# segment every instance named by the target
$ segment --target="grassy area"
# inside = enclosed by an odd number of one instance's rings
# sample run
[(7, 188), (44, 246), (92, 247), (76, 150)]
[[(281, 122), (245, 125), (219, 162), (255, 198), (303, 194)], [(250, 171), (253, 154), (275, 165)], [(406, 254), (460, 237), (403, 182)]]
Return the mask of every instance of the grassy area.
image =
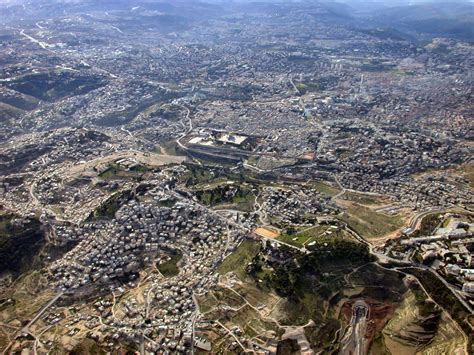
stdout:
[(2, 214), (0, 217), (0, 270), (3, 272), (11, 271), (18, 276), (21, 272), (26, 271), (34, 266), (36, 256), (45, 243), (42, 231), (40, 227), (41, 223), (35, 219), (29, 220), (22, 225), (12, 223), (18, 216), (10, 214)]
[(114, 218), (115, 214), (122, 204), (129, 200), (133, 193), (129, 190), (125, 190), (127, 191), (118, 192), (114, 194), (98, 207), (93, 211), (89, 217), (89, 220), (100, 219), (110, 219)]
[(179, 272), (178, 264), (182, 257), (182, 253), (179, 251), (177, 251), (173, 253), (170, 253), (170, 259), (164, 262), (157, 265), (157, 267), (160, 272), (163, 276), (168, 277), (176, 276)]
[[(309, 254), (301, 254), (291, 249), (285, 250), (289, 259), (284, 263), (276, 263), (263, 257), (263, 253), (256, 258), (260, 250), (259, 243), (252, 241), (246, 241), (232, 254), (224, 260), (218, 271), (222, 274), (232, 271), (244, 282), (236, 284), (233, 288), (238, 294), (219, 291), (218, 295), (208, 293), (200, 303), (201, 310), (206, 311), (214, 310), (206, 316), (210, 319), (218, 318), (230, 328), (237, 325), (248, 336), (255, 336), (275, 327), (279, 330), (275, 323), (269, 322), (270, 318), (275, 319), (282, 325), (304, 325), (311, 319), (315, 321), (315, 325), (307, 331), (307, 337), (313, 347), (326, 352), (337, 352), (337, 344), (332, 342), (343, 325), (344, 319), (339, 317), (339, 309), (346, 296), (342, 293), (346, 290), (353, 290), (352, 282), (362, 285), (356, 295), (379, 303), (398, 304), (407, 290), (399, 273), (388, 271), (373, 264), (366, 246), (360, 243), (332, 237), (317, 238)], [(259, 314), (246, 305), (237, 311), (219, 312), (215, 308), (218, 303), (227, 304), (235, 309), (242, 306), (241, 296), (257, 309), (264, 304), (263, 313), (269, 312), (269, 318), (265, 320)], [(256, 272), (247, 274), (245, 269), (251, 260), (256, 265), (260, 263), (260, 268), (256, 268)], [(328, 226), (319, 226), (306, 231), (309, 235), (328, 228)], [(346, 277), (352, 269), (365, 265), (352, 275), (348, 281)], [(377, 349), (385, 349), (385, 345), (379, 336)]]
[(353, 284), (360, 286), (370, 286), (375, 284), (380, 287), (393, 288), (397, 289), (400, 293), (404, 293), (406, 290), (403, 280), (404, 275), (400, 273), (393, 271), (387, 270), (379, 267), (375, 264), (367, 264), (351, 275), (350, 279)]
[(325, 85), (321, 85), (318, 81), (310, 80), (305, 80), (300, 82), (296, 82), (295, 85), (298, 90), (301, 94), (304, 94), (308, 92), (315, 92), (320, 91), (323, 86)]
[(280, 323), (286, 325), (302, 325), (307, 323), (311, 319), (322, 319), (325, 309), (324, 299), (317, 293), (315, 291), (311, 284), (306, 282), (299, 285), (297, 292), (297, 297), (286, 298), (281, 306), (279, 312), (283, 312), (284, 316)]
[(261, 157), (256, 155), (252, 155), (248, 158), (247, 163), (248, 164), (253, 166), (257, 166), (258, 162), (260, 158)]
[(99, 174), (99, 177), (105, 180), (124, 179), (136, 179), (140, 177), (140, 175), (148, 171), (149, 169), (142, 165), (139, 165), (128, 170), (121, 169), (118, 165), (112, 163), (108, 169)]
[(233, 308), (239, 308), (239, 307), (244, 305), (245, 304), (245, 300), (240, 296), (233, 292), (229, 289), (225, 288), (220, 288), (218, 287), (213, 291), (213, 295), (218, 302), (222, 304), (225, 304)]
[(442, 227), (445, 228), (448, 226), (451, 220), (451, 218), (448, 218), (444, 220), (442, 224)]
[(172, 140), (164, 141), (165, 142), (160, 142), (160, 146), (161, 146), (163, 151), (168, 155), (180, 156), (185, 155), (179, 151), (179, 147), (175, 140), (173, 138)]
[(0, 308), (0, 322), (4, 322), (7, 323), (14, 319), (17, 319), (23, 321), (31, 318), (35, 314), (47, 303), (54, 297), (55, 293), (54, 291), (43, 288), (47, 283), (46, 275), (42, 275), (39, 271), (33, 271), (24, 274), (15, 281), (15, 286), (12, 288), (0, 290), (0, 300), (12, 299), (14, 302), (6, 304)]
[[(263, 333), (269, 330), (274, 331), (280, 334), (282, 333), (277, 324), (269, 320), (264, 319), (261, 314), (248, 305), (247, 306), (245, 300), (255, 307), (264, 306), (268, 309), (272, 309), (280, 299), (269, 291), (262, 290), (254, 282), (244, 282), (233, 287), (234, 292), (228, 288), (222, 287), (218, 287), (204, 295), (198, 296), (200, 311), (206, 313), (205, 317), (214, 320), (218, 319), (229, 328), (237, 326), (248, 336), (253, 337)], [(220, 312), (215, 308), (219, 305), (226, 305), (234, 310), (225, 312)]]
[(292, 245), (299, 247), (307, 246), (313, 242), (318, 240), (318, 238), (331, 237), (331, 238), (348, 239), (353, 240), (352, 236), (347, 232), (340, 228), (334, 228), (329, 225), (318, 225), (293, 234), (287, 234), (285, 233), (279, 236), (277, 239)]
[(402, 227), (403, 227), (404, 223), (403, 219), (399, 216), (391, 216), (376, 212), (364, 206), (356, 204), (353, 204), (347, 207), (347, 210), (340, 219), (345, 222), (364, 238), (373, 238), (382, 237), (393, 232)]
[(219, 267), (218, 272), (223, 275), (229, 272), (234, 272), (242, 280), (247, 279), (248, 277), (245, 271), (247, 266), (258, 253), (260, 249), (259, 243), (251, 240), (245, 240), (237, 249), (237, 250), (228, 256)]
[(251, 186), (243, 184), (235, 185), (224, 184), (201, 190), (195, 191), (195, 193), (200, 202), (209, 206), (217, 207), (221, 205), (226, 208), (232, 208), (241, 210), (247, 212), (252, 211), (255, 200), (255, 196), (251, 188)]
[(195, 190), (199, 190), (212, 189), (217, 187), (229, 181), (226, 177), (220, 177), (216, 178), (211, 180), (212, 181), (204, 182), (206, 181), (193, 185), (193, 189)]
[(11, 226), (11, 221), (12, 217), (11, 215), (7, 215), (4, 214), (0, 215), (0, 241), (1, 243), (1, 238), (10, 236), (12, 227)]
[(328, 229), (331, 230), (330, 226), (326, 225), (321, 226), (316, 226), (299, 233), (291, 234), (284, 234), (280, 235), (277, 239), (287, 243), (293, 245), (300, 247), (306, 245), (315, 239), (319, 237), (325, 233)]
[(258, 312), (249, 306), (245, 304), (242, 308), (235, 312), (230, 313), (224, 316), (221, 320), (228, 328), (233, 328), (231, 327), (237, 326), (249, 337), (254, 337), (265, 332), (269, 330), (274, 331), (278, 331), (278, 326), (273, 322), (264, 320)]
[(305, 334), (308, 340), (312, 345), (313, 349), (319, 349), (324, 350), (320, 353), (328, 354), (332, 354), (337, 353), (337, 348), (338, 344), (333, 342), (338, 332), (341, 328), (341, 322), (336, 319), (328, 319), (328, 321), (321, 327), (317, 325), (313, 326), (305, 327)]
[(383, 203), (383, 202), (381, 198), (382, 197), (365, 194), (352, 192), (345, 192), (344, 197), (351, 201), (364, 205), (378, 205)]
[(231, 315), (227, 316), (224, 321), (228, 326), (232, 327), (236, 325), (240, 327), (248, 336), (255, 336), (256, 332), (249, 324), (250, 322), (254, 322), (259, 320), (260, 316), (256, 311), (247, 305)]
[(184, 178), (187, 186), (192, 186), (194, 187), (199, 184), (204, 184), (209, 183), (215, 179), (215, 174), (214, 170), (207, 168), (200, 167), (193, 164), (183, 164), (187, 167), (188, 171)]
[(344, 276), (348, 273), (350, 266), (357, 267), (372, 260), (365, 245), (340, 239), (328, 238), (318, 238), (316, 244), (311, 247), (311, 253), (303, 255), (299, 254), (296, 261), (291, 261), (283, 265), (274, 265), (274, 271), (268, 281), (269, 285), (284, 301), (277, 311), (278, 314), (282, 314), (282, 323), (287, 324), (304, 324), (310, 319), (320, 321), (325, 319), (328, 302), (332, 295), (344, 289), (347, 285)]
[(332, 196), (337, 195), (340, 191), (340, 190), (328, 184), (322, 182), (316, 181), (315, 181), (308, 184), (306, 185), (313, 188), (318, 191), (327, 195)]
[(410, 236), (413, 237), (432, 235), (432, 234), (441, 221), (439, 212), (434, 214), (430, 214), (424, 217), (421, 221), (419, 229), (418, 229)]
[(383, 63), (377, 60), (371, 60), (370, 62), (362, 64), (360, 68), (361, 68), (362, 71), (371, 72), (386, 72), (394, 70), (396, 66), (392, 63)]
[(118, 168), (114, 166), (109, 167), (109, 168), (98, 175), (101, 178), (106, 180), (115, 178), (118, 172)]
[(394, 315), (384, 328), (383, 333), (386, 346), (393, 354), (398, 353), (402, 348), (410, 349), (414, 352), (424, 344), (423, 353), (428, 354), (453, 354), (464, 348), (463, 343), (464, 340), (453, 322), (443, 313), (436, 304), (432, 302), (418, 284), (412, 284), (402, 303), (396, 310)]
[(271, 290), (265, 288), (260, 285), (256, 286), (255, 284), (247, 283), (242, 283), (244, 284), (236, 285), (234, 288), (237, 292), (249, 302), (252, 306), (257, 307), (260, 305), (264, 304), (271, 308), (274, 304), (278, 302), (279, 298), (269, 291)]
[(4, 330), (0, 328), (0, 348), (2, 351), (7, 347), (10, 342), (8, 335)]
[(210, 311), (215, 307), (217, 306), (219, 302), (218, 301), (214, 295), (213, 292), (208, 292), (204, 295), (201, 295), (197, 296), (200, 312), (205, 313)]

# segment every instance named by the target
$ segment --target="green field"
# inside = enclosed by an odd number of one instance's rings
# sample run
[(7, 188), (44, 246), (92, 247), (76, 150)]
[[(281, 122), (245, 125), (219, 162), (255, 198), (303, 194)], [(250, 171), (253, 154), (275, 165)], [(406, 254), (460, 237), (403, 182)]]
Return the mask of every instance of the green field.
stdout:
[(362, 236), (368, 239), (382, 237), (399, 229), (404, 225), (403, 219), (399, 216), (391, 216), (376, 212), (364, 206), (356, 204), (348, 207), (346, 212), (340, 219), (346, 223)]
[(318, 238), (324, 238), (326, 237), (342, 239), (353, 239), (351, 235), (346, 231), (339, 227), (335, 228), (331, 225), (316, 225), (316, 226), (308, 228), (298, 232), (292, 234), (286, 233), (281, 234), (277, 239), (289, 244), (299, 247), (307, 246), (311, 243), (318, 240)]
[(121, 169), (117, 164), (111, 164), (108, 169), (99, 174), (99, 177), (105, 180), (124, 179), (136, 179), (140, 177), (140, 175), (148, 171), (147, 167), (140, 165), (135, 167), (129, 170)]
[(245, 240), (233, 253), (228, 256), (218, 268), (218, 272), (223, 275), (229, 272), (234, 272), (242, 281), (248, 277), (245, 271), (247, 266), (258, 253), (260, 249), (260, 245), (256, 242), (251, 240)]
[(340, 330), (342, 324), (339, 320), (335, 319), (328, 319), (325, 324), (321, 327), (316, 325), (314, 326), (305, 327), (305, 333), (307, 338), (315, 349), (322, 349), (321, 354), (332, 354), (337, 353), (338, 344), (333, 341), (337, 336), (337, 334)]
[(333, 230), (327, 224), (322, 226), (316, 226), (299, 233), (291, 234), (284, 234), (280, 235), (277, 239), (283, 242), (300, 247), (304, 246), (321, 236), (328, 230)]
[(333, 196), (339, 193), (340, 191), (339, 189), (332, 186), (326, 183), (315, 181), (313, 182), (309, 183), (306, 186), (311, 187), (320, 192), (326, 194), (330, 196)]
[(175, 252), (170, 254), (171, 259), (160, 264), (157, 267), (161, 274), (166, 277), (170, 277), (175, 276), (179, 273), (178, 262), (181, 260), (182, 256), (181, 252), (177, 251)]
[(204, 295), (200, 295), (196, 296), (198, 301), (199, 307), (199, 309), (201, 313), (205, 313), (209, 312), (215, 308), (218, 304), (219, 303), (215, 296), (214, 297), (213, 292), (208, 292)]
[(233, 308), (238, 308), (244, 305), (245, 305), (245, 300), (230, 289), (217, 287), (213, 292), (212, 292), (215, 299), (221, 304), (225, 304)]
[(113, 194), (105, 201), (92, 212), (88, 218), (89, 220), (106, 219), (113, 219), (120, 206), (132, 198), (132, 193), (129, 189), (124, 191), (121, 191)]
[[(236, 186), (236, 185), (223, 184), (200, 190), (195, 191), (195, 193), (200, 202), (206, 205), (214, 207), (232, 208), (247, 212), (253, 211), (253, 208), (255, 200), (255, 196), (251, 188), (251, 186), (244, 184)], [(236, 189), (232, 195), (226, 195), (232, 189)]]
[(364, 205), (377, 205), (383, 203), (383, 202), (380, 197), (366, 194), (351, 192), (345, 192), (344, 197), (351, 201)]
[(440, 213), (434, 213), (426, 216), (422, 218), (419, 228), (411, 235), (411, 237), (415, 237), (431, 235), (434, 231), (441, 221), (440, 217)]

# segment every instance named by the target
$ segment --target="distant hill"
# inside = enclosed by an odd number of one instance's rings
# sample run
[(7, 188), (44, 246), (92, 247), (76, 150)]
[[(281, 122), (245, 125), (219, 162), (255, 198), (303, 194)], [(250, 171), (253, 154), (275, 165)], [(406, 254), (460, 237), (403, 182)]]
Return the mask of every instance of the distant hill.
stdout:
[(474, 42), (474, 3), (466, 2), (443, 3), (437, 2), (431, 2), (407, 6), (399, 6), (387, 8), (377, 9), (371, 12), (370, 17), (374, 24), (389, 26), (403, 32), (408, 32), (411, 34), (418, 34), (425, 37), (448, 37)]
[(431, 19), (461, 19), (467, 17), (474, 17), (474, 3), (463, 2), (447, 3), (432, 2), (415, 5), (400, 6), (385, 8), (374, 11), (373, 16), (380, 17), (379, 19), (401, 21), (417, 21)]

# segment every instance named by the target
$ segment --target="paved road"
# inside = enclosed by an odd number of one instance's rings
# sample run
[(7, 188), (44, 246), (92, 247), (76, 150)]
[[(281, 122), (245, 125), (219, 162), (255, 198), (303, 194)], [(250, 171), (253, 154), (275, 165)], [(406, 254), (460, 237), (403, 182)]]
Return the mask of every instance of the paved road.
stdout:
[(368, 305), (362, 300), (359, 300), (354, 303), (352, 311), (353, 311), (350, 325), (345, 336), (341, 341), (341, 348), (340, 355), (362, 355), (366, 353), (366, 345), (364, 342), (364, 338), (367, 326), (368, 315), (369, 309)]
[(346, 192), (346, 189), (343, 187), (338, 178), (335, 174), (332, 174), (333, 177), (336, 183), (340, 189), (341, 190), (338, 194), (334, 195), (331, 199), (334, 201), (335, 200), (341, 196)]
[(440, 213), (441, 213), (444, 211), (440, 209), (431, 209), (429, 210), (417, 213), (414, 217), (410, 220), (409, 227), (413, 229), (417, 229), (423, 218), (431, 214)]
[[(396, 267), (392, 269), (398, 270), (403, 272), (403, 269), (409, 267), (416, 268), (421, 270), (430, 272), (434, 275), (448, 288), (464, 307), (468, 310), (470, 314), (474, 314), (473, 309), (459, 294), (459, 290), (458, 290), (450, 284), (441, 276), (434, 270), (431, 268), (425, 265), (420, 264), (411, 262), (410, 264), (405, 267)], [(429, 295), (428, 291), (427, 294)]]
[(195, 328), (196, 321), (200, 314), (199, 306), (194, 290), (192, 294), (192, 299), (195, 307), (195, 311), (192, 318), (192, 325), (191, 344), (191, 354), (195, 355), (194, 354), (195, 352), (194, 348)]
[(21, 331), (22, 333), (26, 333), (29, 332), (29, 327), (33, 325), (52, 305), (61, 297), (62, 297), (64, 293), (62, 292), (58, 294), (41, 309), (36, 315)]
[(48, 43), (40, 41), (33, 37), (27, 34), (26, 34), (24, 29), (23, 28), (20, 32), (20, 36), (21, 35), (28, 39), (32, 42), (38, 44), (40, 47), (53, 53), (56, 53), (50, 49), (49, 46), (50, 46)]
[(188, 120), (189, 128), (186, 129), (186, 126), (185, 129), (185, 130), (182, 135), (177, 138), (176, 141), (176, 142), (179, 146), (181, 148), (184, 150), (187, 150), (187, 147), (181, 143), (181, 139), (182, 139), (188, 135), (193, 129), (192, 121), (190, 118), (190, 111), (188, 107), (180, 105), (183, 107), (187, 110), (187, 113), (185, 119)]

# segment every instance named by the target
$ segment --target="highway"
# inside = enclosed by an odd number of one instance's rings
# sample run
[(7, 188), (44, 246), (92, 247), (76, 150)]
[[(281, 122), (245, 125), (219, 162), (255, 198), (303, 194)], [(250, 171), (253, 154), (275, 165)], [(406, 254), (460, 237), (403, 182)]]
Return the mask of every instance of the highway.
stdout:
[(341, 348), (340, 355), (362, 355), (366, 353), (366, 345), (364, 342), (364, 337), (366, 332), (369, 309), (368, 305), (362, 300), (357, 300), (354, 304), (352, 310), (352, 315), (351, 322), (349, 326), (345, 335), (341, 341)]

